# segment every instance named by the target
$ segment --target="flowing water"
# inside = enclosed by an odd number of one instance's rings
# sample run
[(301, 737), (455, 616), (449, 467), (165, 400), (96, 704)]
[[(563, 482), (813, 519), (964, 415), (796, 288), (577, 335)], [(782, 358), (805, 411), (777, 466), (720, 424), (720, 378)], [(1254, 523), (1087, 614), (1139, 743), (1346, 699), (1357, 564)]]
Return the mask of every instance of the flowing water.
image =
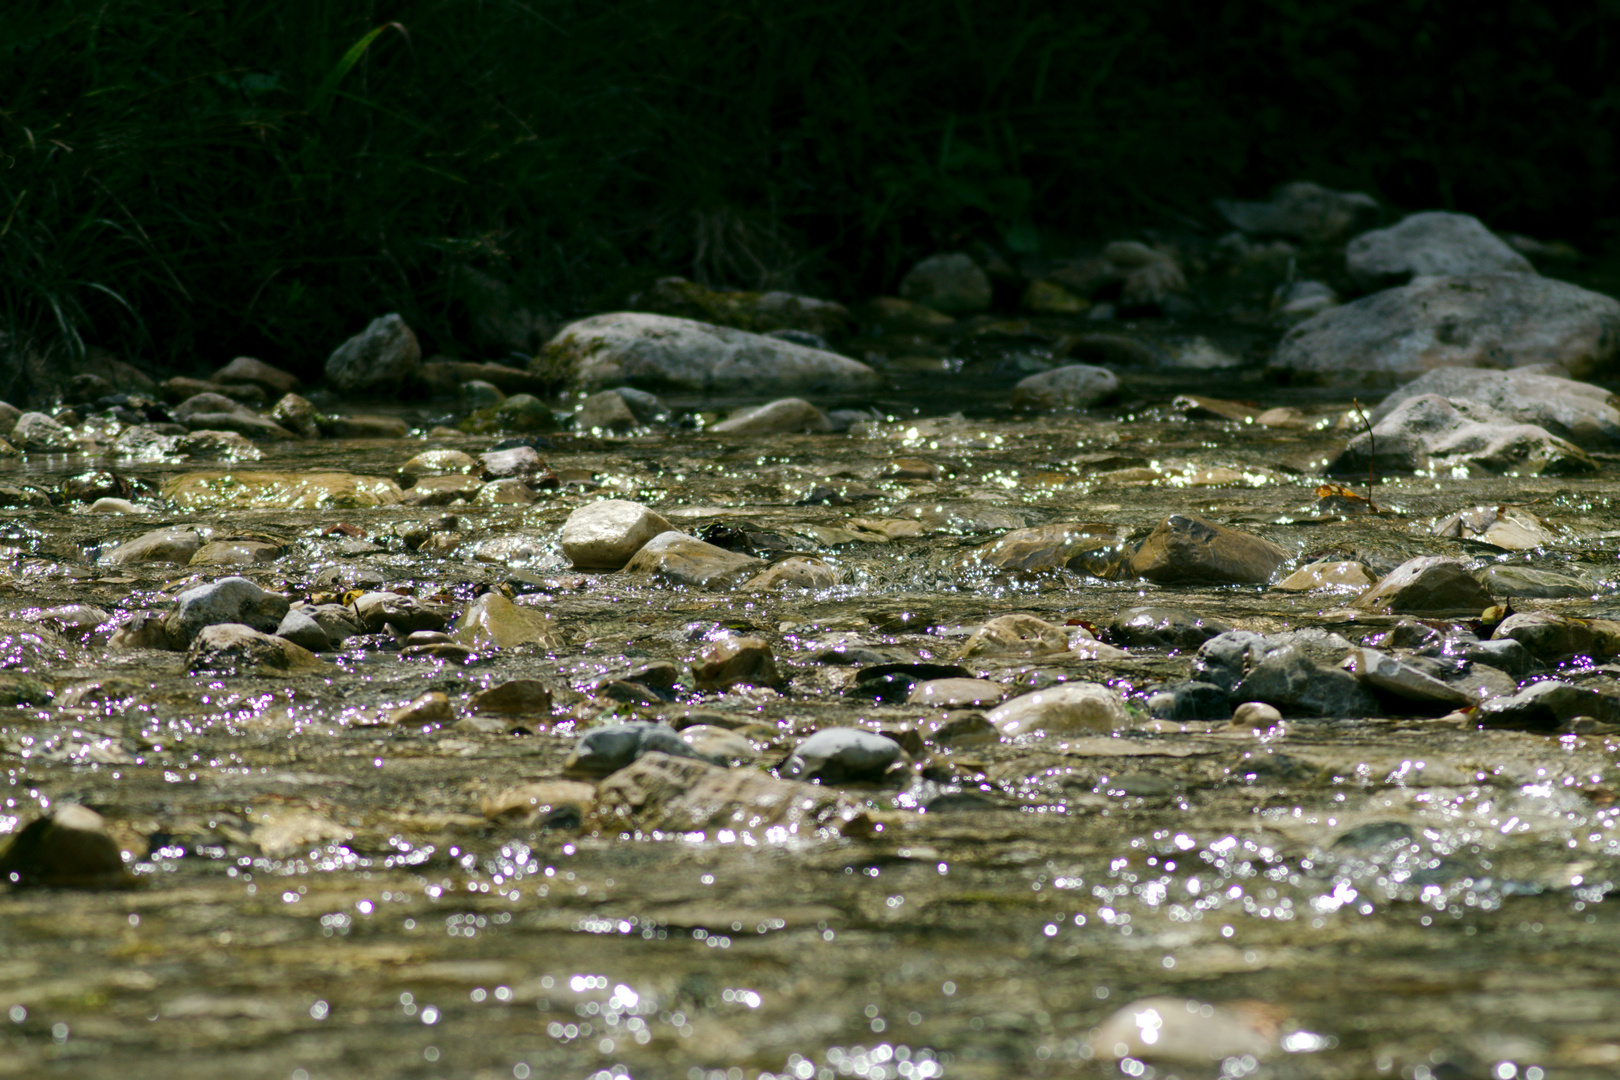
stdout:
[[(1059, 572), (1029, 579), (960, 571), (959, 556), (1011, 528), (1064, 520), (1147, 526), (1187, 510), (1263, 535), (1305, 558), (1336, 551), (1387, 568), (1420, 553), (1519, 563), (1581, 575), (1590, 597), (1519, 604), (1586, 616), (1617, 611), (1615, 460), (1589, 478), (1416, 477), (1377, 486), (1378, 516), (1317, 513), (1318, 467), (1343, 441), (1347, 396), (1275, 389), (1247, 370), (1140, 374), (1115, 409), (1021, 418), (1004, 409), (1006, 378), (977, 378), (946, 355), (913, 366), (851, 433), (736, 439), (689, 430), (619, 440), (553, 435), (546, 462), (568, 483), (525, 508), (360, 508), (88, 515), (75, 506), (9, 511), (0, 544), (0, 612), (16, 619), (74, 602), (124, 614), (160, 605), (200, 577), (183, 566), (97, 562), (113, 544), (170, 524), (273, 540), (286, 554), (244, 572), (295, 599), (376, 581), (459, 606), (491, 586), (553, 616), (559, 647), (485, 652), (466, 663), (403, 656), (386, 634), (352, 639), (323, 672), (282, 677), (189, 675), (183, 653), (107, 650), (105, 626), (44, 664), (8, 635), (9, 664), (50, 686), (54, 699), (0, 710), (5, 833), (66, 802), (94, 807), (129, 854), (138, 886), (120, 891), (13, 889), (0, 900), (0, 1076), (78, 1078), (605, 1077), (988, 1078), (1051, 1076), (1477, 1077), (1610, 1076), (1620, 1067), (1620, 935), (1608, 896), (1620, 876), (1619, 735), (1482, 731), (1454, 718), (1292, 719), (1265, 730), (1147, 720), (1111, 737), (997, 739), (962, 717), (847, 693), (855, 667), (823, 662), (835, 647), (948, 663), (974, 625), (1010, 611), (1103, 626), (1122, 608), (1153, 600), (1259, 631), (1324, 626), (1356, 642), (1395, 621), (1348, 610), (1348, 596), (1247, 587), (1167, 588)], [(697, 715), (758, 739), (766, 768), (819, 726), (864, 725), (920, 734), (933, 771), (884, 785), (849, 786), (884, 826), (861, 835), (635, 834), (562, 815), (540, 822), (484, 814), (485, 801), (526, 782), (558, 776), (580, 731), (603, 718)], [(645, 501), (691, 532), (718, 521), (786, 538), (840, 567), (846, 583), (819, 592), (717, 593), (570, 569), (554, 542), (570, 510), (604, 495)], [(705, 642), (741, 629), (766, 636), (789, 683), (786, 690), (691, 691), (653, 707), (611, 702), (591, 690), (603, 676), (660, 659), (686, 665)], [(1206, 1065), (1115, 1055), (1096, 1029), (1121, 1007), (1148, 997), (1190, 999), (1239, 1046)], [(419, 408), (408, 439), (274, 444), (236, 471), (337, 469), (387, 477), (424, 448), (487, 449), (492, 439), (423, 434), (437, 417)], [(1133, 698), (1188, 675), (1188, 654), (1132, 647), (1126, 660), (981, 660), (967, 666), (1013, 688), (1096, 679)], [(387, 711), (437, 689), (460, 711), (472, 692), (519, 676), (548, 681), (557, 704), (507, 731), (463, 722), (380, 724)], [(1561, 531), (1561, 543), (1513, 555), (1429, 533), (1435, 520), (1471, 505), (1525, 506)], [(1183, 390), (1301, 409), (1294, 429), (1181, 417), (1167, 406)], [(0, 463), (0, 480), (49, 487), (107, 461), (40, 456)], [(451, 512), (467, 542), (444, 558), (408, 549), (400, 535)], [(884, 479), (896, 457), (936, 464), (936, 479)], [(161, 462), (120, 467), (152, 481), (206, 465)], [(1585, 661), (1566, 675), (1602, 688), (1613, 670)], [(1133, 1030), (1183, 1023), (1142, 1008)], [(339, 521), (365, 531), (366, 543), (329, 531)]]

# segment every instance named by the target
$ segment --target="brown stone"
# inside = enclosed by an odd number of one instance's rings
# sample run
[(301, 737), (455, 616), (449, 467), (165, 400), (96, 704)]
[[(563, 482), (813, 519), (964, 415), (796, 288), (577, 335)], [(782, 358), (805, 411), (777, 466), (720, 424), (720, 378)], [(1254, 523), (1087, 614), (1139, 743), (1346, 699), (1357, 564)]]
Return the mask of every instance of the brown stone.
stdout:
[(1353, 601), (1353, 606), (1364, 610), (1425, 615), (1477, 615), (1493, 604), (1493, 599), (1462, 562), (1437, 556), (1414, 558), (1398, 567)]
[(1284, 549), (1262, 538), (1217, 524), (1192, 514), (1173, 514), (1153, 530), (1130, 559), (1130, 569), (1137, 575), (1159, 584), (1264, 584), (1291, 557)]
[(723, 690), (737, 685), (782, 686), (785, 681), (778, 670), (770, 646), (763, 638), (752, 636), (724, 638), (707, 646), (691, 667), (699, 690)]

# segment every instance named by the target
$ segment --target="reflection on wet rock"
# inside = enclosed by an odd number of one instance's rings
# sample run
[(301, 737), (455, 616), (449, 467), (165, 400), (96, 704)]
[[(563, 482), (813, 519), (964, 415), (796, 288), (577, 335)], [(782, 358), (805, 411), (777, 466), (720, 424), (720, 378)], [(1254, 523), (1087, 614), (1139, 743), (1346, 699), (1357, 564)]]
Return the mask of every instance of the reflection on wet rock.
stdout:
[(192, 509), (343, 509), (394, 505), (401, 499), (401, 489), (391, 479), (337, 472), (282, 473), (263, 471), (243, 472), (201, 472), (180, 474), (164, 482), (162, 496), (177, 506)]
[(573, 775), (603, 776), (624, 768), (645, 754), (655, 752), (676, 757), (693, 758), (712, 764), (717, 759), (691, 746), (668, 724), (643, 721), (633, 721), (589, 729), (580, 739), (565, 763), (565, 768)]
[(266, 591), (247, 577), (226, 577), (214, 583), (194, 587), (178, 594), (175, 607), (166, 620), (170, 634), (177, 642), (190, 643), (206, 626), (230, 623), (245, 624), (254, 630), (273, 632), (289, 609), (290, 603), (284, 596)]
[(283, 545), (257, 540), (239, 539), (214, 541), (205, 544), (192, 555), (187, 565), (198, 566), (252, 565), (271, 562), (281, 557), (284, 551)]
[(1264, 1061), (1279, 1053), (1280, 1019), (1286, 1014), (1280, 1009), (1251, 1003), (1235, 1006), (1217, 1006), (1189, 999), (1154, 997), (1130, 1003), (1109, 1016), (1090, 1034), (1090, 1046), (1102, 1060), (1130, 1060), (1215, 1067), (1227, 1059), (1237, 1063), (1241, 1070), (1246, 1060)]
[(1509, 616), (1497, 625), (1492, 636), (1497, 639), (1511, 639), (1520, 643), (1538, 661), (1553, 664), (1578, 656), (1605, 658), (1620, 654), (1620, 622), (1604, 619), (1582, 619), (1566, 617), (1546, 612), (1521, 612)]
[(549, 650), (557, 646), (556, 626), (544, 614), (531, 607), (517, 605), (498, 592), (490, 591), (475, 599), (456, 622), (454, 636), (459, 643), (475, 648), (488, 647), (499, 649), (511, 649), (530, 644)]
[(670, 524), (665, 518), (641, 504), (625, 500), (609, 499), (588, 503), (572, 512), (564, 523), (559, 541), (562, 550), (576, 568), (617, 570), (624, 567), (639, 550), (655, 537), (670, 530)]
[(645, 574), (672, 585), (705, 588), (720, 588), (734, 583), (764, 568), (763, 560), (733, 553), (680, 532), (671, 530), (661, 533), (645, 543), (622, 569), (629, 575)]
[(1375, 583), (1375, 579), (1361, 562), (1351, 560), (1322, 560), (1304, 565), (1271, 587), (1283, 592), (1340, 592), (1361, 594)]
[(830, 787), (773, 778), (752, 769), (730, 769), (695, 760), (685, 760), (660, 752), (652, 752), (615, 772), (598, 786), (595, 821), (604, 829), (634, 829), (644, 834), (687, 835), (702, 833), (704, 838), (729, 844), (745, 833), (758, 842), (785, 844), (797, 839), (812, 840), (819, 829), (845, 826), (863, 813), (862, 805)]
[(1111, 733), (1129, 726), (1130, 718), (1118, 691), (1095, 683), (1081, 682), (1063, 684), (1014, 698), (990, 712), (987, 718), (1002, 734), (1009, 736), (1024, 735), (1039, 731), (1052, 735), (1091, 733)]
[(832, 424), (819, 408), (800, 398), (786, 398), (745, 410), (709, 427), (711, 434), (762, 435), (795, 432), (826, 432), (832, 430)]
[(1371, 611), (1435, 616), (1452, 615), (1475, 617), (1494, 603), (1493, 599), (1462, 562), (1440, 556), (1422, 556), (1405, 562), (1352, 602), (1355, 608)]
[(1108, 634), (1111, 640), (1120, 645), (1178, 649), (1195, 649), (1207, 640), (1233, 628), (1220, 619), (1202, 616), (1183, 608), (1159, 605), (1129, 607), (1119, 611), (1109, 625)]
[(15, 835), (0, 858), (0, 880), (14, 885), (90, 889), (126, 888), (134, 884), (134, 879), (126, 869), (119, 845), (107, 832), (102, 816), (81, 805), (65, 802), (48, 815), (35, 819)]
[(785, 680), (778, 669), (769, 642), (758, 636), (727, 636), (707, 645), (691, 665), (696, 686), (701, 690), (724, 690), (738, 686), (757, 686), (780, 687), (785, 685)]
[(153, 531), (119, 545), (103, 555), (101, 561), (109, 565), (121, 565), (142, 562), (156, 562), (187, 563), (206, 542), (196, 530), (188, 528), (174, 528)]
[(799, 744), (780, 769), (781, 776), (791, 779), (817, 780), (833, 784), (880, 780), (895, 767), (909, 760), (900, 744), (891, 738), (861, 729), (840, 727), (820, 730)]
[(326, 665), (310, 651), (282, 638), (261, 632), (241, 623), (222, 623), (204, 627), (196, 634), (187, 657), (187, 669), (193, 672), (250, 675), (300, 672), (323, 669)]
[(1177, 513), (1166, 518), (1146, 538), (1130, 559), (1130, 571), (1157, 584), (1265, 584), (1291, 556), (1283, 548), (1260, 537), (1214, 523), (1197, 515)]

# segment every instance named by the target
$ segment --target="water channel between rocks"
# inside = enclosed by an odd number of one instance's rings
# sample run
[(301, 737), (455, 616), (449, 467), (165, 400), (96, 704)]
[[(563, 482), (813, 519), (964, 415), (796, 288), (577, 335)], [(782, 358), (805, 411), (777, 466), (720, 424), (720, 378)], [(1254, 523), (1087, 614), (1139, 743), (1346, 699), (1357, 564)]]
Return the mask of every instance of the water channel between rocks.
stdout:
[[(325, 654), (326, 670), (282, 677), (188, 675), (183, 653), (107, 650), (105, 629), (26, 673), (54, 689), (53, 703), (0, 709), (5, 833), (66, 802), (96, 808), (132, 859), (137, 888), (107, 892), (12, 889), (0, 903), (0, 1076), (97, 1078), (568, 1077), (988, 1077), (1059, 1076), (1484, 1077), (1607, 1076), (1620, 1066), (1620, 934), (1607, 895), (1620, 876), (1619, 735), (1488, 731), (1433, 717), (1290, 719), (1266, 730), (1145, 719), (1115, 736), (997, 738), (991, 733), (936, 740), (941, 711), (847, 694), (854, 667), (824, 661), (836, 647), (946, 664), (985, 618), (1015, 612), (1103, 627), (1125, 606), (1157, 601), (1260, 632), (1323, 626), (1358, 643), (1396, 620), (1347, 610), (1349, 596), (1252, 587), (1172, 588), (1060, 572), (1024, 579), (959, 571), (959, 556), (1014, 527), (1072, 520), (1148, 528), (1176, 510), (1266, 536), (1302, 561), (1333, 551), (1390, 567), (1422, 553), (1559, 570), (1591, 582), (1591, 597), (1514, 604), (1587, 617), (1617, 612), (1615, 459), (1578, 478), (1418, 477), (1378, 485), (1379, 516), (1317, 513), (1318, 468), (1349, 435), (1333, 429), (1350, 401), (1270, 387), (1251, 376), (1196, 374), (1133, 382), (1134, 403), (1086, 414), (1018, 417), (981, 394), (900, 407), (848, 434), (740, 438), (690, 432), (612, 440), (555, 435), (545, 461), (600, 486), (548, 491), (532, 506), (163, 512), (110, 518), (64, 508), (5, 511), (0, 606), (11, 620), (75, 602), (123, 615), (163, 604), (199, 574), (176, 565), (98, 563), (112, 545), (170, 524), (282, 544), (285, 555), (241, 572), (294, 599), (371, 581), (462, 606), (491, 586), (551, 616), (559, 645), (479, 652), (470, 663), (405, 656), (382, 634)], [(762, 743), (758, 767), (773, 766), (815, 728), (861, 725), (919, 734), (936, 778), (845, 788), (871, 808), (864, 830), (652, 835), (493, 811), (503, 791), (559, 776), (580, 732), (607, 715), (730, 725)], [(847, 583), (819, 591), (709, 592), (568, 567), (555, 538), (571, 509), (607, 496), (645, 502), (689, 532), (717, 521), (786, 536), (840, 568)], [(1114, 1060), (1094, 1031), (1122, 1006), (1150, 997), (1204, 1001), (1240, 1048), (1210, 1066)], [(1076, 679), (1107, 682), (1133, 697), (1187, 677), (1190, 652), (1133, 646), (1124, 659), (966, 660), (972, 672), (1015, 688)], [(483, 451), (493, 439), (413, 436), (399, 441), (276, 443), (234, 472), (336, 469), (386, 477), (430, 447)], [(741, 630), (769, 640), (788, 686), (698, 694), (685, 668), (705, 642)], [(1526, 507), (1563, 532), (1561, 543), (1513, 555), (1429, 531), (1445, 514), (1498, 503)], [(1217, 392), (1302, 410), (1307, 424), (1290, 431), (1173, 414), (1170, 399)], [(553, 712), (507, 725), (469, 722), (470, 694), (517, 677), (551, 685)], [(684, 665), (674, 701), (645, 706), (607, 700), (592, 690), (605, 676), (659, 660)], [(41, 455), (0, 464), (0, 479), (50, 485), (105, 462)], [(448, 512), (468, 541), (445, 558), (407, 549), (400, 535)], [(434, 689), (449, 697), (451, 717), (384, 725), (388, 712)], [(932, 479), (885, 478), (897, 457), (931, 462)], [(160, 463), (120, 468), (157, 481), (199, 465)], [(1588, 663), (1564, 674), (1598, 687), (1613, 675)]]

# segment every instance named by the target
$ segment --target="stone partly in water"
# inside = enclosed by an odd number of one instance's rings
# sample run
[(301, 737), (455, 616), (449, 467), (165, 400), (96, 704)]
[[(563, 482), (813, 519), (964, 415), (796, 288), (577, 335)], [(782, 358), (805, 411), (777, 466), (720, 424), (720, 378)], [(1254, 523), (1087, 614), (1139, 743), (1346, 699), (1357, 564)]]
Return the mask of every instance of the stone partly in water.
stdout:
[(1065, 684), (1023, 695), (1006, 702), (990, 713), (988, 719), (1003, 735), (1014, 736), (1043, 731), (1051, 735), (1107, 734), (1127, 727), (1130, 719), (1119, 692), (1096, 683), (1081, 682)]
[(956, 655), (957, 659), (976, 657), (1025, 657), (1066, 653), (1069, 648), (1070, 631), (1031, 615), (1013, 614), (990, 619), (972, 634)]
[(191, 672), (251, 675), (283, 674), (323, 669), (327, 666), (314, 654), (292, 642), (239, 623), (223, 623), (205, 627), (196, 635), (187, 658), (187, 667)]
[(1509, 564), (1496, 564), (1475, 573), (1477, 578), (1485, 589), (1494, 596), (1519, 598), (1558, 599), (1594, 596), (1593, 584), (1573, 576), (1536, 568)]
[(1130, 559), (1130, 569), (1135, 575), (1162, 585), (1193, 584), (1265, 584), (1290, 557), (1286, 550), (1262, 538), (1211, 522), (1196, 515), (1174, 513), (1153, 530)]
[(1358, 224), (1375, 219), (1380, 207), (1372, 196), (1360, 193), (1336, 192), (1309, 181), (1295, 181), (1280, 186), (1268, 202), (1251, 202), (1215, 199), (1215, 209), (1233, 227), (1247, 233), (1263, 236), (1278, 236), (1315, 243), (1330, 241), (1347, 233)]
[(1170, 606), (1151, 605), (1126, 608), (1118, 612), (1108, 627), (1109, 638), (1120, 645), (1178, 649), (1195, 649), (1211, 638), (1231, 630), (1232, 626), (1219, 619), (1204, 617), (1186, 609)]
[(1369, 611), (1421, 615), (1458, 615), (1476, 617), (1495, 602), (1462, 562), (1438, 556), (1425, 556), (1410, 560), (1398, 567), (1353, 601), (1354, 607)]
[(1119, 392), (1119, 381), (1113, 372), (1103, 368), (1082, 364), (1071, 364), (1025, 377), (1014, 386), (1009, 403), (1015, 409), (1039, 410), (1084, 409), (1114, 397)]
[(1301, 715), (1325, 717), (1358, 717), (1379, 715), (1378, 701), (1348, 672), (1312, 662), (1300, 649), (1286, 647), (1271, 652), (1244, 677), (1231, 692), (1233, 700), (1263, 702), (1275, 706), (1286, 716)]
[(827, 432), (832, 430), (833, 424), (822, 411), (811, 403), (799, 398), (785, 398), (742, 411), (707, 428), (712, 434), (759, 435), (800, 432)]
[(765, 639), (755, 636), (724, 637), (707, 645), (691, 666), (698, 690), (723, 690), (738, 686), (756, 686), (783, 687), (786, 682), (777, 667), (770, 645)]
[(35, 412), (21, 414), (16, 421), (9, 436), (11, 444), (23, 450), (38, 453), (67, 453), (77, 449), (77, 443), (70, 429), (46, 414)]
[(1290, 380), (1345, 385), (1386, 385), (1407, 381), (1437, 367), (1511, 368), (1544, 363), (1557, 364), (1579, 379), (1611, 371), (1620, 342), (1620, 301), (1562, 282), (1527, 274), (1511, 273), (1429, 278), (1378, 293), (1321, 314), (1296, 326), (1281, 341), (1271, 365), (1275, 373)]
[(1361, 593), (1374, 584), (1375, 578), (1362, 563), (1352, 560), (1324, 560), (1306, 564), (1271, 587), (1277, 590), (1288, 592), (1322, 592)]
[(552, 692), (546, 684), (535, 679), (512, 679), (475, 693), (469, 701), (469, 709), (474, 712), (516, 716), (528, 716), (549, 717), (552, 707)]
[(1279, 1010), (1253, 1006), (1243, 1007), (1212, 1005), (1194, 1000), (1169, 997), (1154, 997), (1132, 1002), (1112, 1014), (1090, 1033), (1089, 1046), (1099, 1060), (1168, 1063), (1212, 1068), (1227, 1060), (1263, 1062), (1279, 1053)]
[(1346, 263), (1349, 273), (1364, 290), (1406, 283), (1416, 276), (1497, 273), (1535, 274), (1530, 261), (1491, 233), (1478, 219), (1466, 214), (1443, 212), (1425, 212), (1410, 215), (1392, 227), (1368, 231), (1352, 239), (1346, 247)]
[(670, 524), (663, 516), (638, 503), (625, 500), (610, 499), (589, 503), (573, 511), (563, 525), (559, 541), (563, 553), (576, 568), (615, 570), (622, 568), (649, 541), (662, 533), (670, 531)]
[(1548, 612), (1520, 612), (1501, 620), (1493, 632), (1493, 639), (1509, 639), (1517, 641), (1539, 662), (1554, 664), (1576, 657), (1600, 659), (1620, 654), (1620, 622), (1604, 619), (1584, 619), (1567, 617)]
[(248, 539), (212, 541), (202, 546), (187, 563), (191, 566), (214, 566), (249, 565), (273, 562), (284, 554), (285, 548), (279, 544)]
[(1537, 368), (1497, 370), (1461, 367), (1436, 368), (1386, 395), (1369, 415), (1375, 426), (1407, 399), (1432, 393), (1453, 401), (1464, 399), (1480, 402), (1516, 423), (1534, 424), (1585, 449), (1605, 450), (1620, 444), (1620, 413), (1607, 389)]
[(652, 751), (613, 773), (598, 787), (596, 819), (607, 831), (627, 828), (687, 835), (697, 832), (748, 834), (760, 841), (781, 843), (812, 838), (823, 829), (840, 829), (866, 814), (863, 805), (831, 788), (789, 780), (776, 779), (752, 769), (731, 769)]
[(118, 843), (107, 833), (104, 818), (84, 806), (68, 803), (58, 805), (50, 814), (33, 820), (15, 835), (0, 858), (0, 882), (23, 886), (96, 889), (127, 888), (136, 882), (126, 868)]
[(1542, 520), (1530, 512), (1517, 507), (1497, 505), (1474, 507), (1449, 516), (1433, 526), (1433, 535), (1465, 538), (1510, 551), (1522, 551), (1540, 548), (1558, 541), (1559, 535)]
[(332, 635), (305, 608), (293, 608), (288, 611), (275, 629), (275, 635), (285, 639), (313, 653), (323, 652), (331, 648), (333, 643)]
[(550, 828), (576, 828), (595, 809), (595, 785), (578, 780), (548, 779), (529, 783), (506, 789), (482, 801), (480, 809), (486, 817), (502, 823), (529, 827)]
[(454, 636), (461, 643), (474, 648), (510, 649), (531, 644), (548, 651), (557, 647), (555, 624), (543, 614), (533, 608), (515, 604), (500, 593), (492, 590), (475, 599), (457, 621)]
[(233, 472), (185, 472), (165, 480), (162, 489), (162, 496), (177, 506), (187, 509), (295, 509), (299, 510), (364, 508), (393, 505), (401, 500), (402, 491), (392, 479), (338, 472), (283, 473), (277, 472)]
[(781, 776), (792, 779), (819, 780), (825, 783), (844, 783), (880, 780), (892, 769), (908, 760), (905, 750), (894, 739), (861, 729), (840, 727), (821, 730), (801, 743), (780, 769)]
[(643, 721), (632, 721), (624, 723), (594, 728), (584, 734), (565, 763), (565, 770), (576, 775), (603, 776), (626, 767), (645, 754), (654, 752), (713, 763), (711, 759), (694, 749), (668, 724)]
[(1541, 731), (1553, 731), (1580, 717), (1588, 717), (1604, 724), (1620, 723), (1620, 697), (1554, 679), (1533, 684), (1511, 696), (1496, 698), (1483, 703), (1473, 716), (1481, 727)]
[(1369, 688), (1418, 705), (1449, 709), (1475, 704), (1472, 697), (1412, 665), (1384, 652), (1369, 647), (1360, 647), (1352, 650), (1342, 666)]
[(581, 320), (564, 328), (535, 361), (561, 380), (585, 389), (625, 384), (654, 389), (670, 388), (689, 391), (762, 394), (813, 390), (841, 392), (872, 388), (879, 382), (877, 374), (864, 364), (833, 353), (751, 333), (667, 316), (633, 313), (612, 313)]
[(766, 566), (763, 560), (735, 553), (671, 529), (660, 534), (640, 548), (623, 569), (624, 574), (648, 575), (672, 585), (706, 588), (720, 588), (750, 576)]
[(191, 528), (173, 528), (153, 531), (119, 545), (103, 555), (100, 561), (112, 566), (150, 562), (187, 563), (205, 543), (203, 537)]
[(1448, 474), (1458, 469), (1478, 470), (1486, 474), (1511, 472), (1523, 475), (1561, 475), (1594, 471), (1598, 464), (1581, 449), (1535, 425), (1519, 423), (1485, 405), (1465, 399), (1453, 401), (1431, 394), (1405, 399), (1370, 430), (1355, 436), (1326, 468), (1329, 475), (1365, 475), (1369, 469), (1392, 473)]
[(340, 345), (328, 358), (325, 368), (326, 377), (342, 392), (386, 393), (392, 396), (411, 383), (421, 363), (421, 350), (415, 335), (398, 314), (388, 314), (372, 321), (364, 331)]
[(839, 569), (823, 560), (812, 557), (794, 556), (773, 563), (766, 569), (740, 586), (745, 592), (760, 592), (789, 588), (816, 590), (830, 588), (843, 581), (843, 574)]
[(220, 624), (245, 624), (256, 631), (274, 632), (288, 611), (290, 603), (286, 597), (265, 590), (248, 578), (235, 576), (182, 591), (176, 598), (176, 607), (167, 615), (166, 623), (171, 637), (180, 645), (189, 644), (205, 627)]
[(1129, 530), (1113, 524), (1059, 523), (1014, 530), (968, 553), (958, 563), (965, 569), (985, 568), (1030, 573), (1041, 573), (1064, 569), (1078, 570), (1106, 577), (1117, 576), (1123, 558), (1117, 549)]

